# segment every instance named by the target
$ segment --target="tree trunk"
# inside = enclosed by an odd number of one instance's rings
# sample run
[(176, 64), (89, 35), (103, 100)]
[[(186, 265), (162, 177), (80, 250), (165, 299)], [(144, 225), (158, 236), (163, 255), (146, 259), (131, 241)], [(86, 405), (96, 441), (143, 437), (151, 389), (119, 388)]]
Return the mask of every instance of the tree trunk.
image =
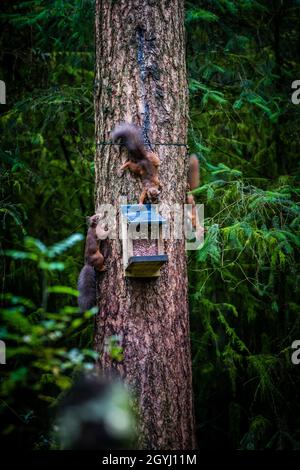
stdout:
[[(103, 369), (116, 372), (134, 389), (140, 417), (139, 447), (146, 449), (194, 449), (194, 434), (191, 367), (187, 294), (187, 272), (184, 240), (165, 240), (164, 246), (170, 260), (162, 269), (161, 277), (148, 281), (125, 278), (123, 272), (121, 239), (105, 241), (103, 249), (107, 270), (98, 281), (98, 297), (99, 313), (96, 319), (95, 336), (95, 349), (100, 352), (99, 366)], [(187, 98), (183, 0), (146, 1), (142, 0), (96, 0), (96, 56), (95, 101), (97, 149), (95, 159), (96, 185), (96, 211), (104, 202), (117, 205), (120, 196), (127, 196), (129, 203), (137, 203), (141, 190), (140, 181), (129, 172), (120, 177), (118, 170), (127, 157), (127, 151), (102, 143), (110, 140), (110, 132), (118, 122), (125, 121), (132, 122), (143, 127), (146, 143), (148, 138), (154, 143), (187, 143)], [(160, 177), (163, 187), (160, 200), (169, 204), (186, 202), (187, 154), (185, 147), (156, 145), (154, 149), (161, 160)], [(105, 352), (105, 345), (108, 339), (118, 334), (123, 350), (123, 360), (118, 362)]]

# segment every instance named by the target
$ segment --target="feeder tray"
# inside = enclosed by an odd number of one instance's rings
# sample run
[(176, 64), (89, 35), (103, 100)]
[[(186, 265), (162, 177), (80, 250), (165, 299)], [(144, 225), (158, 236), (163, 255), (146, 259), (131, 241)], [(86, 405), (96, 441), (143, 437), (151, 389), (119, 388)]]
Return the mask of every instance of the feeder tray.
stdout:
[[(138, 205), (121, 205), (121, 211), (122, 237), (124, 273), (125, 277), (147, 278), (160, 276), (160, 267), (168, 261), (168, 256), (163, 252), (162, 225), (167, 222), (157, 211), (155, 205), (148, 204), (141, 207)], [(146, 229), (149, 237), (149, 227), (157, 229), (158, 239), (144, 238), (132, 238), (130, 228), (139, 229)]]

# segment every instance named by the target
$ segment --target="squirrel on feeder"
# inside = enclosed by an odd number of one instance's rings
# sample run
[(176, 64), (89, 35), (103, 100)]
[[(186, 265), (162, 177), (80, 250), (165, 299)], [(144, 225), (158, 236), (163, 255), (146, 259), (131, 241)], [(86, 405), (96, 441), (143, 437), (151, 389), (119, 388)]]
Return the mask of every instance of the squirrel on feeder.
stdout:
[(105, 239), (110, 231), (108, 230), (104, 230), (103, 223), (99, 220), (100, 216), (96, 214), (89, 218), (88, 217), (89, 226), (86, 238), (85, 251), (85, 263), (79, 275), (78, 282), (78, 289), (79, 293), (78, 302), (78, 306), (82, 312), (87, 310), (96, 305), (96, 271), (100, 272), (105, 271), (104, 258), (99, 249), (99, 240)]
[(160, 193), (161, 188), (161, 184), (158, 177), (158, 168), (160, 164), (160, 161), (156, 153), (147, 150), (144, 144), (141, 129), (132, 124), (127, 123), (123, 123), (116, 126), (114, 130), (112, 131), (111, 136), (113, 142), (120, 140), (120, 143), (126, 147), (129, 153), (129, 160), (121, 166), (121, 170), (127, 169), (140, 176), (143, 184), (143, 189), (138, 202), (142, 205), (147, 198), (151, 202), (156, 202)]

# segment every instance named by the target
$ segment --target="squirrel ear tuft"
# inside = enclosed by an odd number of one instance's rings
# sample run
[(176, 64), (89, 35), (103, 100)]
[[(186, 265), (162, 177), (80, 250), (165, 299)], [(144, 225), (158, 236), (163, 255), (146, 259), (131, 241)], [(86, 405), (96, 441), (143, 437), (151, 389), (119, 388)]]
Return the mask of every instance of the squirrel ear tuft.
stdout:
[(95, 215), (91, 216), (89, 216), (86, 218), (87, 222), (88, 225), (90, 226), (96, 222), (97, 222), (97, 216)]
[(98, 222), (103, 219), (105, 214), (102, 212), (98, 212), (94, 215), (98, 218), (97, 219)]

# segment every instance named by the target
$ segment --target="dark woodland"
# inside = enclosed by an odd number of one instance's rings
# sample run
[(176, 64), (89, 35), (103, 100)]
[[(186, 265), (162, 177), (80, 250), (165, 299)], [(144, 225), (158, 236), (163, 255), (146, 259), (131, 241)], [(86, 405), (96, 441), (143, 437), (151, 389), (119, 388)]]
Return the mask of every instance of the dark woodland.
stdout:
[[(169, 19), (179, 33), (182, 26), (186, 54), (187, 98), (182, 117), (179, 107), (174, 111), (174, 127), (164, 130), (171, 141), (180, 136), (184, 141), (186, 124), (189, 151), (198, 157), (200, 165), (200, 185), (192, 191), (196, 202), (205, 206), (205, 241), (200, 249), (184, 253), (183, 246), (168, 249), (173, 277), (161, 282), (161, 291), (136, 284), (132, 289), (116, 280), (120, 274), (115, 265), (103, 282), (103, 305), (108, 306), (110, 296), (158, 295), (156, 305), (165, 309), (169, 295), (176, 296), (178, 309), (171, 313), (178, 328), (189, 324), (191, 348), (185, 343), (182, 356), (168, 337), (167, 319), (159, 323), (162, 332), (156, 345), (162, 355), (167, 348), (173, 355), (168, 364), (177, 374), (170, 386), (177, 390), (183, 413), (170, 412), (163, 420), (167, 434), (159, 435), (159, 419), (151, 429), (141, 424), (142, 434), (136, 433), (136, 421), (149, 422), (159, 415), (159, 378), (143, 382), (148, 407), (141, 417), (120, 384), (78, 382), (78, 378), (97, 367), (113, 369), (136, 379), (143, 350), (137, 350), (134, 366), (126, 361), (126, 351), (119, 341), (108, 318), (109, 343), (103, 337), (102, 320), (96, 307), (81, 313), (77, 306), (77, 279), (84, 262), (84, 246), (87, 227), (86, 218), (94, 213), (101, 200), (111, 196), (121, 180), (99, 165), (99, 158), (110, 159), (114, 148), (106, 148), (101, 155), (95, 139), (101, 135), (101, 122), (106, 130), (124, 117), (123, 109), (108, 109), (116, 105), (111, 94), (118, 69), (103, 52), (103, 63), (111, 69), (100, 70), (101, 58), (95, 47), (95, 10), (108, 3), (115, 12), (117, 2), (85, 0), (2, 0), (0, 16), (0, 79), (6, 83), (6, 104), (0, 104), (0, 262), (1, 270), (0, 339), (6, 343), (6, 364), (0, 364), (0, 439), (3, 446), (36, 450), (55, 450), (71, 444), (61, 442), (57, 413), (64, 418), (76, 392), (88, 386), (90, 395), (119, 396), (127, 415), (126, 435), (117, 440), (95, 429), (99, 448), (179, 448), (178, 426), (184, 427), (182, 448), (245, 450), (300, 449), (300, 366), (292, 361), (293, 342), (300, 340), (299, 201), (300, 101), (292, 100), (294, 80), (300, 81), (300, 2), (296, 0), (207, 0), (175, 1), (182, 9), (182, 19), (176, 9)], [(170, 150), (173, 160), (162, 166), (163, 197), (184, 197), (186, 186), (178, 184), (172, 194), (171, 178), (184, 178), (184, 151)], [(168, 92), (184, 102), (185, 88), (169, 85)], [(99, 92), (98, 74), (106, 74), (106, 90)], [(120, 301), (119, 308), (127, 318), (134, 311)], [(167, 56), (162, 55), (160, 63), (162, 78), (168, 66)], [(157, 108), (155, 134), (159, 138), (162, 124)], [(179, 374), (186, 367), (188, 376), (192, 367), (192, 385)], [(133, 323), (139, 336), (144, 325), (133, 318)], [(136, 186), (129, 182), (128, 191), (137, 196)], [(104, 340), (110, 354), (101, 357)], [(144, 316), (150, 315), (151, 303), (145, 306)], [(178, 76), (184, 85), (184, 71), (179, 69)], [(167, 31), (160, 44), (168, 39)], [(128, 41), (128, 61), (131, 53)]]

